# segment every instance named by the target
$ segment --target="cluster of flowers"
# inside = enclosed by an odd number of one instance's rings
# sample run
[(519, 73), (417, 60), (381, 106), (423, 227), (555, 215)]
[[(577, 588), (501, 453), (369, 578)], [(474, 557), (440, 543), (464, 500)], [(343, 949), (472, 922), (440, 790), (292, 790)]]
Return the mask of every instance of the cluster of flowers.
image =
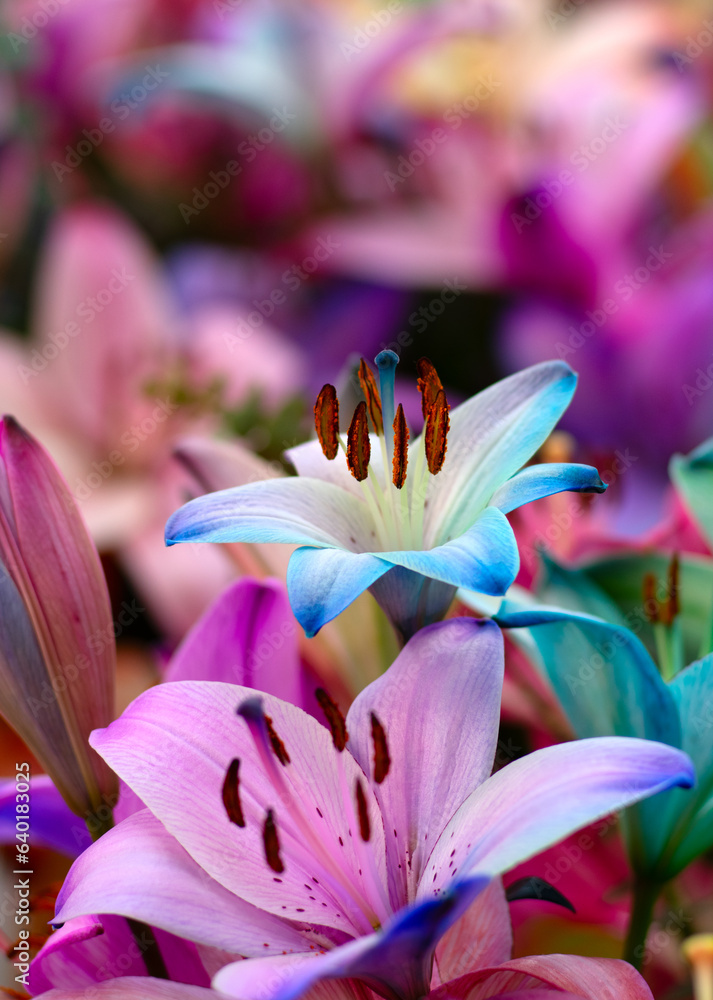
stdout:
[[(633, 553), (596, 560), (575, 571), (548, 560), (536, 589), (513, 587), (519, 568), (517, 536), (506, 515), (536, 500), (542, 517), (564, 492), (601, 493), (607, 488), (594, 468), (565, 462), (527, 463), (545, 443), (573, 396), (577, 376), (560, 360), (518, 372), (452, 410), (436, 370), (424, 357), (418, 365), (424, 431), (413, 438), (394, 396), (396, 356), (385, 350), (358, 371), (363, 396), (343, 434), (336, 389), (325, 385), (315, 405), (316, 439), (288, 453), (298, 476), (276, 476), (197, 496), (168, 519), (166, 542), (294, 544), (284, 584), (244, 577), (231, 585), (191, 630), (166, 669), (164, 681), (143, 693), (113, 719), (114, 647), (91, 639), (111, 629), (111, 613), (99, 560), (68, 487), (44, 449), (9, 416), (0, 425), (0, 547), (4, 609), (0, 640), (0, 709), (48, 773), (31, 781), (32, 827), (38, 842), (77, 857), (58, 895), (53, 932), (19, 980), (32, 993), (52, 1000), (141, 998), (291, 1000), (305, 993), (344, 998), (546, 998), (651, 1000), (651, 992), (639, 973), (654, 906), (665, 885), (713, 846), (710, 823), (713, 561), (708, 557)], [(509, 904), (528, 897), (568, 905), (566, 897), (536, 873), (503, 887), (501, 876), (583, 827), (620, 809), (633, 880), (633, 901), (625, 961), (561, 955), (513, 958)], [(349, 703), (338, 677), (300, 657), (300, 628), (313, 637), (368, 589), (392, 626), (398, 651), (389, 666)], [(546, 746), (495, 770), (505, 666), (503, 630), (524, 647), (576, 738)], [(713, 448), (709, 443), (671, 466), (678, 489), (696, 520), (700, 547), (710, 545)], [(203, 444), (194, 465), (215, 466), (227, 446)], [(643, 600), (640, 637), (633, 633), (631, 611)], [(14, 779), (3, 791), (2, 816), (14, 803)], [(379, 658), (364, 633), (359, 656)], [(76, 818), (84, 819), (94, 842), (81, 835)], [(692, 959), (706, 947), (692, 938)], [(512, 518), (521, 536), (528, 522)]]
[[(598, 5), (552, 0), (435, 0), (425, 3), (388, 1), (367, 12), (357, 0), (266, 5), (259, 0), (135, 0), (128, 9), (111, 0), (8, 0), (1, 13), (11, 58), (0, 65), (0, 83), (9, 110), (0, 123), (0, 275), (11, 285), (12, 320), (24, 314), (16, 274), (48, 202), (57, 210), (111, 194), (160, 247), (192, 240), (175, 271), (184, 302), (211, 293), (238, 312), (228, 330), (235, 339), (272, 325), (288, 335), (310, 328), (351, 338), (353, 349), (366, 350), (348, 330), (409, 346), (423, 331), (423, 306), (412, 312), (401, 290), (442, 290), (451, 282), (470, 291), (511, 292), (496, 350), (506, 371), (558, 356), (589, 376), (568, 416), (569, 428), (587, 446), (632, 447), (641, 462), (663, 477), (669, 454), (702, 441), (712, 420), (710, 177), (703, 135), (709, 118), (710, 28), (697, 0), (681, 0), (673, 13), (654, 1)], [(94, 307), (78, 300), (71, 327), (41, 329), (46, 338), (75, 337)], [(323, 298), (304, 295), (306, 279), (317, 272), (329, 291)], [(53, 341), (38, 345), (37, 369), (56, 355)], [(86, 291), (91, 300), (106, 289), (100, 284)]]

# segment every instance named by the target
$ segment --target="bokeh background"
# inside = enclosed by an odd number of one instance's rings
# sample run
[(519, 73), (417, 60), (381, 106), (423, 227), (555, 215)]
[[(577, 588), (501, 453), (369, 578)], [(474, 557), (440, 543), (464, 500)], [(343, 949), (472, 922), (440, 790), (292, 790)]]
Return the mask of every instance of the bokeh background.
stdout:
[[(195, 490), (230, 485), (232, 468), (195, 464), (205, 435), (240, 443), (280, 473), (282, 451), (311, 435), (313, 401), (324, 381), (333, 382), (348, 407), (355, 361), (389, 347), (400, 354), (399, 392), (413, 429), (420, 421), (415, 364), (424, 354), (433, 361), (454, 403), (524, 365), (560, 356), (581, 374), (578, 392), (549, 454), (594, 463), (609, 476), (610, 490), (597, 504), (609, 538), (644, 534), (666, 514), (669, 459), (713, 435), (713, 5), (695, 0), (420, 0), (3, 0), (0, 18), (0, 404), (51, 449), (102, 552), (114, 604), (123, 705), (145, 685), (199, 614), (236, 572), (267, 568), (247, 554), (185, 545), (167, 555), (161, 535), (166, 517)], [(346, 663), (355, 648), (344, 633), (332, 641)], [(4, 759), (17, 747), (3, 730)], [(553, 540), (566, 551), (568, 526)]]

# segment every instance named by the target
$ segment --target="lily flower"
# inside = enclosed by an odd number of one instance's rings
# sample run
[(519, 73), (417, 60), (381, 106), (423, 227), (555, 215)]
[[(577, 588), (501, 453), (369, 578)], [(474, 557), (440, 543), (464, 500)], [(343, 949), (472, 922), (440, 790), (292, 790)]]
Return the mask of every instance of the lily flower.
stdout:
[[(346, 437), (340, 435), (337, 393), (329, 384), (322, 389), (314, 409), (318, 439), (286, 452), (299, 476), (249, 484), (194, 499), (168, 519), (166, 544), (191, 541), (234, 542), (280, 542), (300, 545), (289, 561), (287, 583), (293, 610), (308, 635), (313, 635), (369, 588), (403, 639), (444, 616), (459, 586), (492, 595), (503, 595), (518, 573), (519, 559), (514, 536), (505, 514), (527, 502), (562, 491), (602, 492), (606, 489), (595, 469), (584, 465), (550, 463), (521, 468), (547, 437), (573, 397), (577, 375), (562, 361), (540, 364), (499, 382), (450, 412), (445, 392), (433, 366), (424, 358), (419, 363), (424, 430), (412, 443), (401, 405), (394, 406), (394, 371), (399, 357), (388, 349), (376, 357), (381, 389), (364, 361), (358, 374), (365, 398), (357, 407)], [(335, 461), (340, 449), (346, 453), (346, 463)]]
[[(686, 795), (673, 790), (650, 801), (637, 803), (623, 815), (623, 830), (635, 879), (634, 889), (640, 926), (631, 926), (627, 957), (636, 964), (644, 954), (643, 941), (655, 902), (665, 884), (713, 846), (713, 833), (709, 820), (713, 799), (713, 734), (710, 707), (713, 702), (713, 670), (709, 602), (703, 615), (704, 654), (684, 667), (686, 651), (691, 644), (690, 614), (681, 614), (681, 600), (696, 602), (704, 586), (710, 594), (711, 566), (707, 566), (707, 578), (696, 572), (695, 562), (685, 575), (679, 572), (679, 560), (675, 555), (669, 564), (666, 585), (652, 573), (644, 574), (638, 597), (642, 616), (637, 619), (625, 614), (596, 580), (615, 580), (618, 594), (627, 594), (629, 573), (625, 560), (615, 560), (583, 571), (571, 570), (548, 561), (541, 589), (549, 604), (532, 606), (506, 601), (494, 619), (504, 628), (527, 629), (531, 654), (554, 691), (578, 738), (614, 735), (650, 739), (680, 748), (692, 758), (699, 779), (695, 789)], [(642, 640), (653, 641), (658, 652), (655, 661)], [(641, 634), (641, 638), (625, 626), (627, 622)]]
[(38, 759), (74, 813), (83, 818), (103, 807), (110, 810), (116, 800), (116, 778), (87, 742), (92, 729), (109, 723), (114, 715), (115, 650), (113, 643), (99, 642), (98, 637), (112, 634), (112, 618), (107, 588), (98, 555), (67, 486), (48, 454), (11, 416), (0, 421), (0, 591), (3, 611), (0, 632), (0, 712)]
[(544, 749), (514, 762), (490, 777), (497, 741), (503, 672), (502, 635), (491, 621), (456, 619), (427, 627), (412, 638), (388, 671), (357, 697), (345, 719), (331, 699), (319, 695), (329, 729), (295, 706), (237, 685), (188, 681), (161, 685), (142, 694), (113, 725), (92, 735), (92, 744), (147, 806), (103, 836), (77, 859), (58, 898), (56, 924), (101, 910), (129, 917), (246, 959), (222, 968), (212, 986), (230, 996), (290, 999), (324, 978), (357, 978), (384, 995), (412, 1000), (429, 992), (437, 944), (493, 878), (585, 824), (643, 797), (694, 780), (690, 762), (682, 751), (648, 741), (613, 739), (581, 741)]

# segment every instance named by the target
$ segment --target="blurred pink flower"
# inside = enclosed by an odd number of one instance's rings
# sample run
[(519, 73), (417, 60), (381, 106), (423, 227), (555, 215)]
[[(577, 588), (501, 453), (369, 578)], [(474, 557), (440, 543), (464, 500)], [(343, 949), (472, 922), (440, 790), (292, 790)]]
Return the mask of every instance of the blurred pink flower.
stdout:
[(116, 551), (127, 564), (161, 565), (161, 572), (148, 575), (138, 585), (173, 642), (236, 572), (235, 565), (221, 553), (189, 552), (172, 560), (172, 577), (166, 577), (162, 527), (171, 510), (184, 500), (189, 481), (171, 460), (173, 443), (185, 433), (216, 431), (219, 421), (215, 392), (230, 406), (239, 405), (255, 387), (276, 405), (300, 385), (302, 357), (274, 331), (261, 329), (242, 336), (237, 312), (209, 313), (204, 310), (188, 318), (180, 316), (157, 260), (138, 231), (113, 208), (91, 202), (68, 208), (57, 217), (49, 236), (40, 266), (32, 320), (32, 336), (26, 346), (9, 334), (0, 341), (0, 378), (5, 404), (45, 443), (64, 471), (74, 501), (85, 516), (100, 549)]

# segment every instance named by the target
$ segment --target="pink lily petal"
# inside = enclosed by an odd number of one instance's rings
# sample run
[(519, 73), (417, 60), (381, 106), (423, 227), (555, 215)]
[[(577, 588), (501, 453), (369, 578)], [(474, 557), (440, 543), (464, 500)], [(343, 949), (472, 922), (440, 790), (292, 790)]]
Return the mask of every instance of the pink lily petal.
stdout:
[[(354, 990), (347, 985), (348, 981), (322, 979), (339, 972), (352, 955), (356, 960), (373, 945), (370, 937), (349, 943), (335, 951), (318, 954), (287, 955), (235, 963), (225, 967), (214, 977), (213, 985), (222, 994), (242, 1000), (268, 1000), (285, 995), (298, 996), (311, 989), (331, 987), (330, 995), (348, 1000), (356, 995)], [(371, 995), (370, 990), (360, 983), (364, 991)]]
[(292, 613), (284, 585), (276, 581), (257, 582), (251, 579), (243, 579), (231, 585), (217, 600), (194, 627), (176, 652), (168, 668), (165, 679), (169, 681), (190, 680), (213, 680), (233, 683), (260, 690), (302, 707), (302, 675), (297, 642), (297, 623)]
[(142, 977), (126, 977), (106, 981), (92, 985), (80, 991), (73, 989), (53, 989), (42, 995), (44, 1000), (220, 1000), (219, 994), (210, 989)]
[(56, 923), (64, 923), (78, 917), (107, 912), (135, 919), (183, 938), (245, 956), (281, 954), (285, 951), (306, 951), (310, 943), (290, 923), (252, 906), (209, 877), (148, 810), (143, 810), (123, 821), (103, 836), (77, 859), (66, 879), (57, 901)]
[(0, 554), (4, 568), (6, 627), (25, 631), (15, 646), (4, 644), (3, 657), (19, 660), (14, 666), (6, 662), (0, 676), (0, 700), (3, 713), (39, 759), (72, 809), (82, 816), (106, 802), (115, 803), (116, 779), (86, 743), (91, 730), (113, 718), (115, 658), (111, 611), (105, 582), (98, 555), (64, 480), (45, 450), (10, 417), (4, 417), (0, 430)]
[(501, 631), (490, 621), (463, 618), (433, 625), (417, 632), (384, 675), (368, 686), (357, 698), (346, 716), (351, 750), (366, 773), (371, 773), (372, 749), (370, 715), (375, 712), (386, 732), (394, 778), (376, 786), (376, 796), (384, 816), (393, 902), (396, 907), (412, 900), (429, 856), (446, 822), (492, 771), (497, 739), (504, 657)]
[[(317, 983), (325, 979), (358, 979), (382, 995), (401, 997), (425, 996), (429, 989), (434, 940), (443, 934), (444, 927), (457, 919), (453, 900), (445, 899), (438, 901), (430, 901), (416, 908), (401, 910), (378, 931), (328, 951), (314, 955), (281, 956), (231, 964), (221, 969), (212, 982), (216, 988), (240, 1000), (295, 1000)], [(461, 915), (488, 882), (480, 879), (478, 886), (473, 885), (470, 897), (455, 904)]]
[(693, 767), (687, 755), (674, 748), (654, 741), (614, 737), (581, 740), (538, 750), (500, 770), (473, 792), (446, 826), (434, 848), (419, 885), (418, 898), (439, 894), (456, 876), (467, 879), (471, 873), (500, 874), (589, 823), (638, 800), (677, 785), (690, 788), (694, 779)]
[[(92, 734), (92, 744), (194, 858), (217, 881), (249, 902), (281, 917), (341, 929), (351, 934), (365, 932), (365, 917), (330, 869), (335, 858), (350, 886), (364, 898), (386, 890), (384, 833), (378, 806), (358, 764), (347, 752), (338, 757), (327, 729), (298, 708), (265, 694), (263, 704), (292, 761), (279, 771), (287, 791), (275, 792), (245, 721), (235, 715), (239, 703), (256, 696), (252, 689), (214, 682), (183, 682), (161, 685), (144, 693), (107, 729)], [(246, 827), (230, 824), (222, 803), (222, 787), (231, 759), (240, 758), (240, 789)], [(274, 811), (285, 869), (279, 876), (266, 863), (262, 832), (268, 808)], [(353, 808), (356, 779), (363, 781), (372, 839), (365, 844), (348, 832), (355, 823)], [(306, 838), (317, 837), (319, 849), (311, 850)], [(372, 860), (364, 865), (362, 853)], [(147, 748), (151, 749), (150, 765), (147, 761)]]
[(500, 879), (494, 879), (470, 906), (466, 913), (443, 937), (437, 949), (431, 986), (433, 990), (439, 985), (456, 979), (473, 970), (501, 964), (510, 958), (512, 951), (512, 934), (509, 907)]
[(157, 946), (172, 981), (207, 987), (210, 983), (210, 978), (201, 961), (195, 944), (157, 929), (145, 930), (137, 940), (125, 918), (112, 915), (78, 917), (53, 933), (31, 964), (28, 984), (34, 996), (54, 988), (73, 988), (78, 990), (101, 981), (111, 976), (148, 976), (146, 956), (150, 965), (150, 949)]
[[(581, 994), (564, 993), (558, 990), (540, 989), (531, 990), (530, 989), (504, 993), (490, 994), (498, 1000), (582, 1000)], [(453, 993), (443, 993), (443, 1000), (453, 997), (453, 1000), (461, 997), (461, 994), (454, 991)], [(465, 994), (472, 1000), (472, 994)]]
[(478, 1000), (512, 994), (519, 999), (530, 990), (540, 991), (543, 986), (558, 1000), (564, 995), (572, 995), (582, 1000), (652, 1000), (651, 992), (641, 976), (627, 963), (617, 960), (554, 954), (530, 957), (509, 961), (497, 968), (485, 969), (447, 984), (432, 994), (433, 1000)]

